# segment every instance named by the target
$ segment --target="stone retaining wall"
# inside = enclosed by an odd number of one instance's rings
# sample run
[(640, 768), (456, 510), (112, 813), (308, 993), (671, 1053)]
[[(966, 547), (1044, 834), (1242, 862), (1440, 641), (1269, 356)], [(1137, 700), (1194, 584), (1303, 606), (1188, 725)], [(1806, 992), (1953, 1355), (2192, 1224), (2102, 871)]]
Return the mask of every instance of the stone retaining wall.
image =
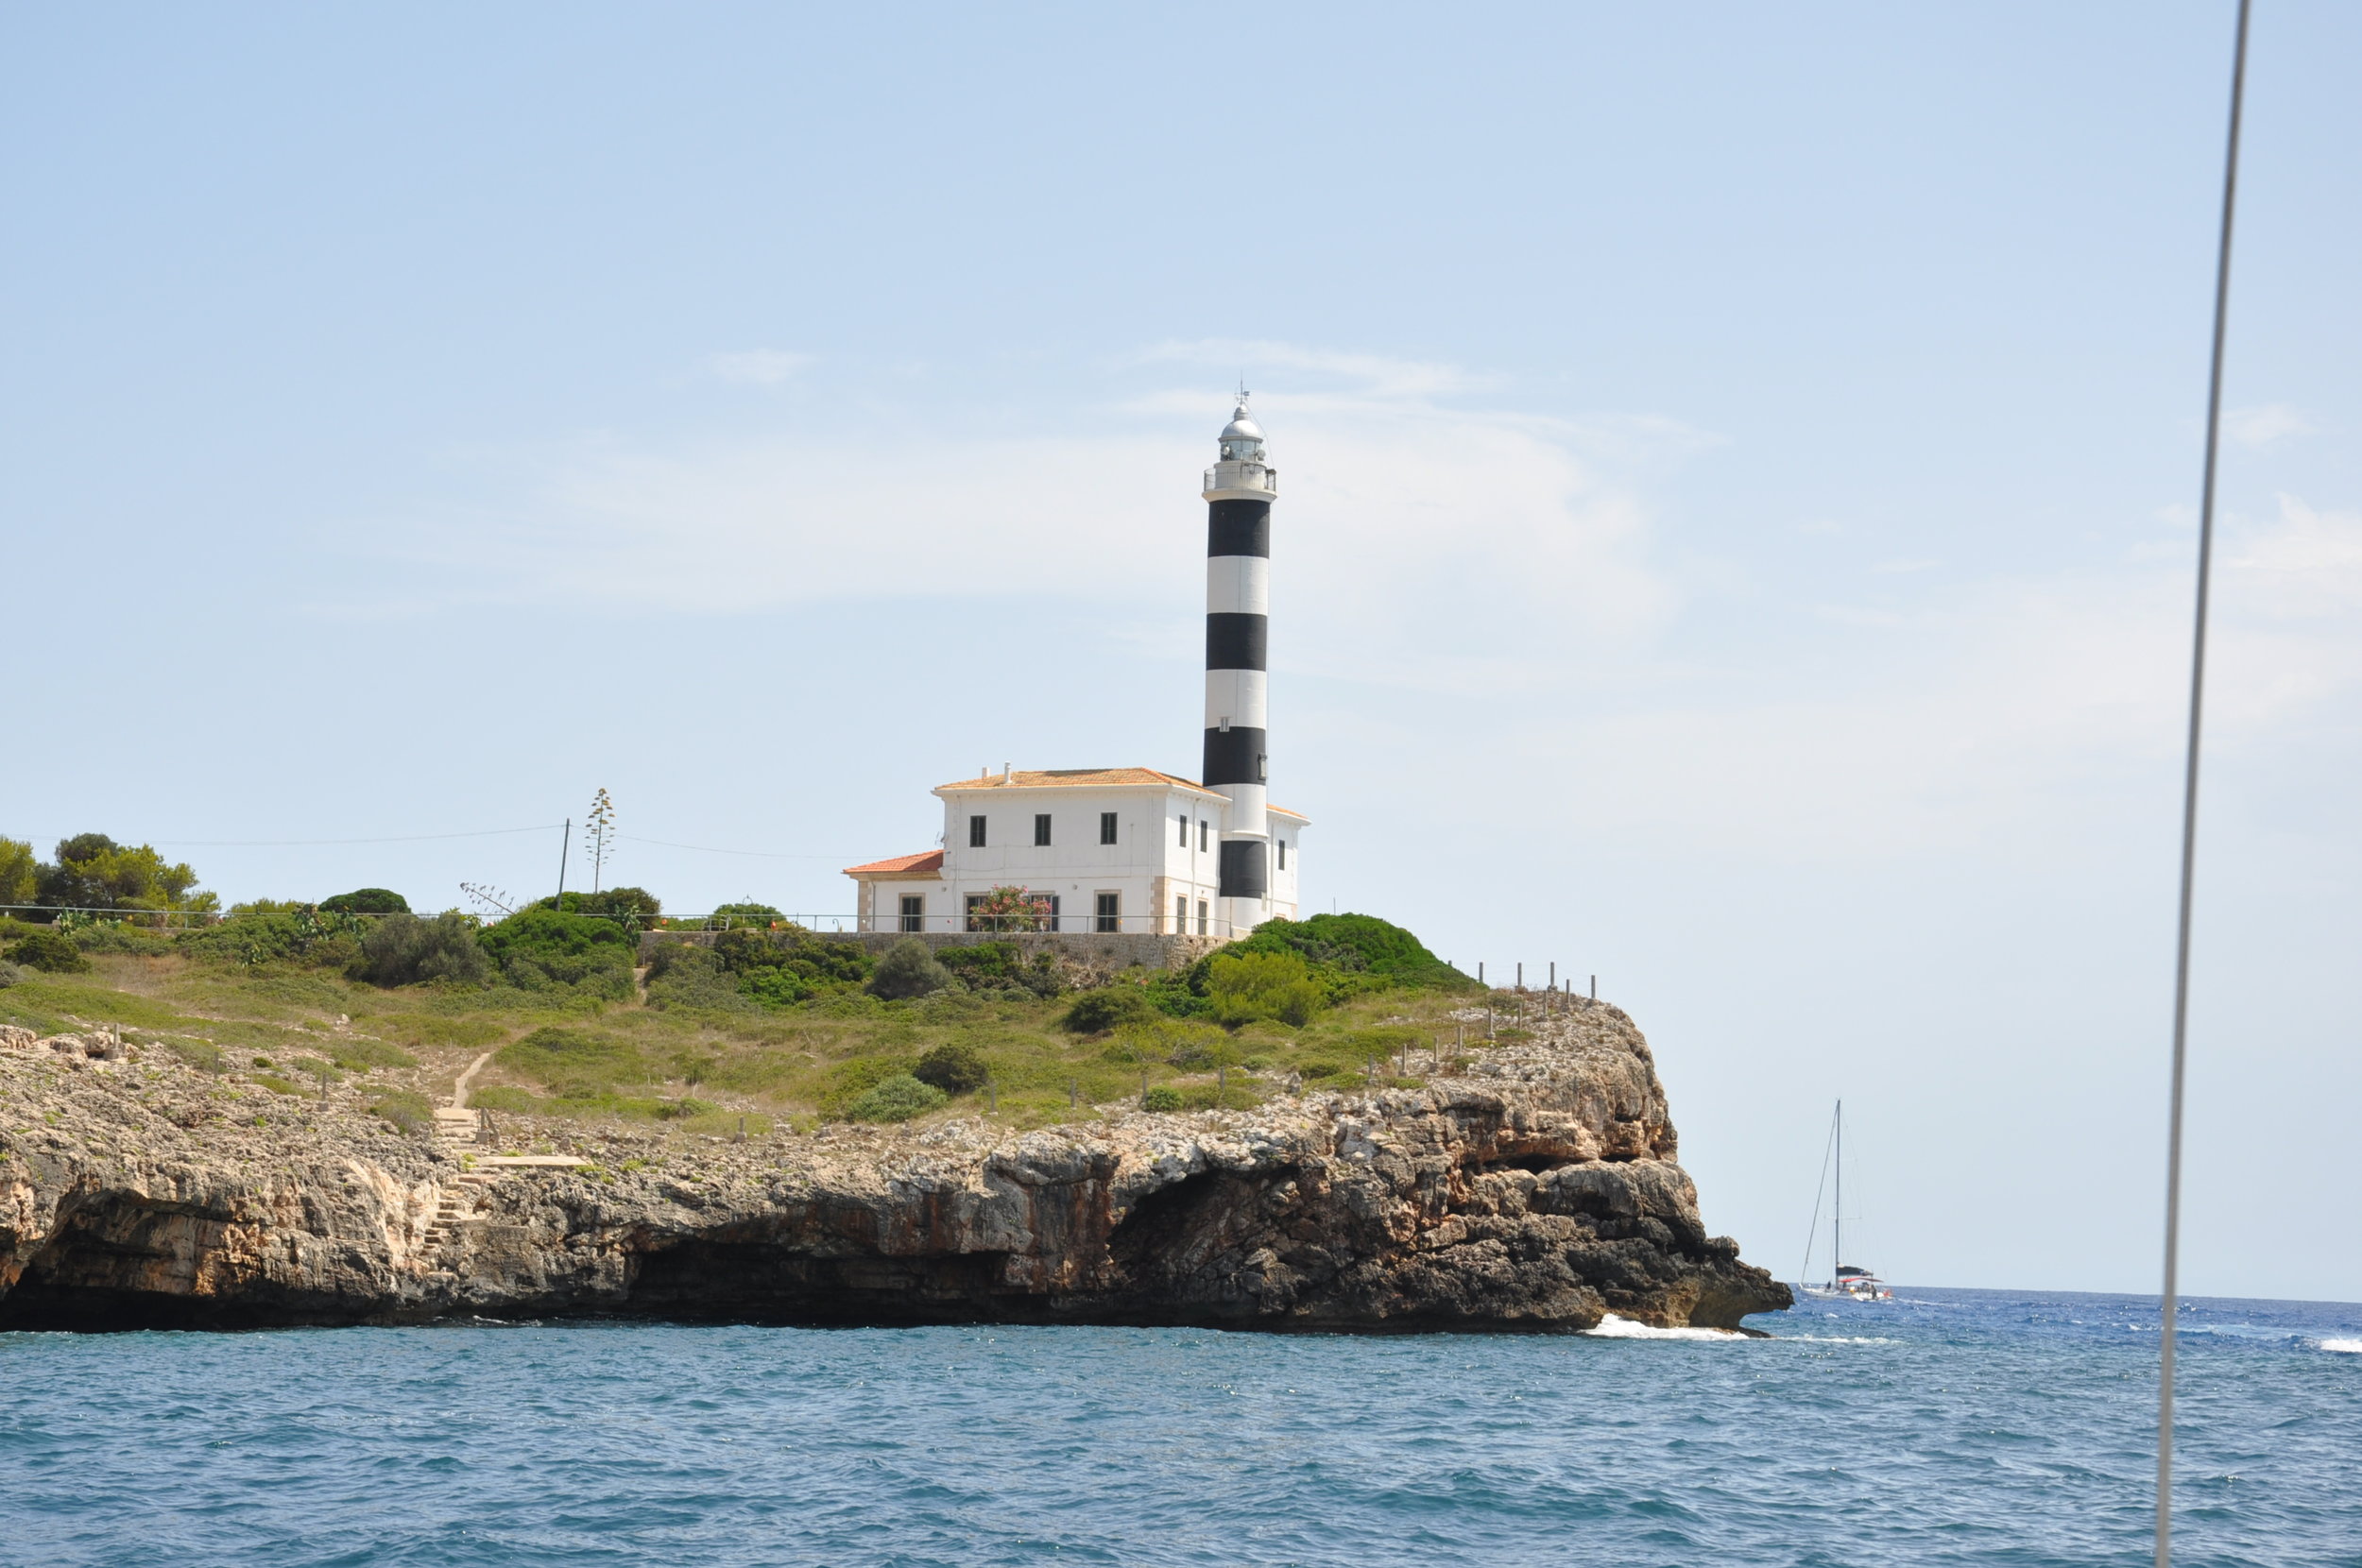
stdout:
[[(938, 932), (911, 935), (896, 932), (813, 932), (818, 940), (858, 944), (869, 956), (881, 956), (900, 942), (916, 939), (933, 950), (999, 942), (1010, 944), (1028, 956), (1044, 952), (1096, 968), (1117, 970), (1133, 966), (1178, 970), (1225, 945), (1224, 938), (1148, 933)], [(678, 941), (710, 946), (722, 933), (699, 930), (651, 930), (640, 934), (640, 962), (646, 963), (658, 943)]]

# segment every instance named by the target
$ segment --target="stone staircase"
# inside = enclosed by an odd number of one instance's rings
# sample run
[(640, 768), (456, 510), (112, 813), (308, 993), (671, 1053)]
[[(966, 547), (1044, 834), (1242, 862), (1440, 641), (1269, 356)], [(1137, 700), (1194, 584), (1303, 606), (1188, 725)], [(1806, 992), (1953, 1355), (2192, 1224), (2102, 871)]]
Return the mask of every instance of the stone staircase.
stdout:
[(454, 1085), (454, 1104), (434, 1110), (435, 1134), (437, 1148), (467, 1157), (471, 1167), (459, 1175), (455, 1184), (441, 1194), (436, 1214), (424, 1235), (420, 1248), (430, 1252), (443, 1244), (460, 1225), (472, 1218), (483, 1192), (516, 1168), (568, 1168), (588, 1163), (573, 1156), (475, 1154), (476, 1148), (495, 1146), (488, 1114), (480, 1109), (470, 1109), (466, 1103), (469, 1085), (493, 1053), (488, 1051), (471, 1065)]
[[(500, 1179), (494, 1171), (464, 1170), (454, 1186), (443, 1190), (436, 1211), (423, 1237), (422, 1247), (429, 1250), (438, 1247), (462, 1223), (472, 1216), (481, 1190)], [(436, 1108), (434, 1115), (436, 1146), (454, 1152), (471, 1151), (481, 1141), (481, 1112), (460, 1106)]]

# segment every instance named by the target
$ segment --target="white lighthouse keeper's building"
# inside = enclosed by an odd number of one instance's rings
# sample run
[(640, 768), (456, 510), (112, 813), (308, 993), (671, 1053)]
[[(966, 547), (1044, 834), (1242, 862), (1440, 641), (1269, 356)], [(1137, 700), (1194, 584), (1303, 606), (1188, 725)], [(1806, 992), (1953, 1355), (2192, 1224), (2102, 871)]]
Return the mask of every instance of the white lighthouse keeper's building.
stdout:
[(847, 868), (859, 889), (859, 929), (871, 932), (944, 933), (1002, 928), (980, 909), (997, 888), (1022, 888), (1054, 931), (1232, 938), (1271, 918), (1297, 917), (1300, 832), (1309, 819), (1267, 802), (1270, 514), (1278, 478), (1242, 393), (1202, 486), (1208, 508), (1207, 662), (1200, 782), (1143, 767), (988, 773), (935, 788), (945, 812), (940, 849)]

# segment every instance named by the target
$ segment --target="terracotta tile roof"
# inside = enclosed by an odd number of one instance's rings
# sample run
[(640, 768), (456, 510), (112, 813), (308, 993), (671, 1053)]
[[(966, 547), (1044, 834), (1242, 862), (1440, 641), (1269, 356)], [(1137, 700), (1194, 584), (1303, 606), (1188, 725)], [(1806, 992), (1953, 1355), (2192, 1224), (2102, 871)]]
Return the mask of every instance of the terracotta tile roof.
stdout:
[(1144, 767), (1049, 770), (1018, 770), (1008, 775), (990, 774), (945, 784), (937, 788), (967, 790), (999, 788), (1090, 787), (1154, 785), (1170, 785), (1203, 791), (1204, 786), (1181, 777)]
[[(1144, 767), (1053, 770), (1016, 770), (1006, 776), (988, 773), (977, 777), (954, 781), (937, 787), (937, 791), (1011, 788), (1087, 787), (1166, 785), (1210, 794), (1220, 793), (1207, 786), (1181, 776)], [(1269, 810), (1300, 821), (1309, 821), (1302, 813), (1273, 805)]]
[(921, 853), (893, 858), (845, 869), (845, 874), (849, 876), (903, 874), (916, 876), (935, 874), (941, 872), (945, 851), (936, 849)]

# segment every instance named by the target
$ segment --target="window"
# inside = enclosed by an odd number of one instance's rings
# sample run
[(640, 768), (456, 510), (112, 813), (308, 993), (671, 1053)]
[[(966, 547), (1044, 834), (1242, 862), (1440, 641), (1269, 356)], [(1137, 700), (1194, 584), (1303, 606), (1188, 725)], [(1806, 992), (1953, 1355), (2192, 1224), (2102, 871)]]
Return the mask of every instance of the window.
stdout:
[(1034, 843), (1036, 846), (1049, 846), (1052, 843), (1052, 816), (1046, 812), (1035, 815), (1034, 826)]
[(1202, 899), (1197, 902), (1197, 934), (1202, 937), (1209, 933), (1208, 903)]
[(1111, 892), (1096, 893), (1095, 931), (1102, 933), (1113, 933), (1120, 930), (1120, 894)]
[(1209, 840), (1209, 826), (1207, 821), (1201, 819), (1198, 824), (1199, 833), (1198, 848), (1200, 852), (1207, 852)]
[(1059, 913), (1060, 896), (1053, 894), (1045, 896), (1042, 900), (1047, 906), (1047, 929), (1053, 933), (1062, 929)]
[(971, 815), (968, 820), (968, 844), (970, 847), (982, 847), (986, 845), (986, 818), (982, 815)]
[(1189, 927), (1188, 909), (1189, 900), (1186, 895), (1176, 895), (1174, 905), (1174, 933), (1187, 935)]
[(1118, 844), (1118, 812), (1107, 811), (1100, 813), (1100, 844), (1104, 845), (1112, 845)]
[(1178, 847), (1188, 848), (1190, 841), (1190, 819), (1186, 812), (1177, 817), (1179, 833)]
[[(966, 921), (966, 930), (972, 931), (984, 929), (983, 919), (975, 912), (984, 900), (985, 895), (970, 893), (965, 896)], [(981, 824), (982, 819), (971, 819)]]
[(1287, 843), (1283, 840), (1275, 840), (1276, 849), (1277, 869), (1284, 872), (1287, 867)]
[(918, 933), (924, 930), (924, 895), (906, 895), (899, 897), (899, 930), (904, 933)]

